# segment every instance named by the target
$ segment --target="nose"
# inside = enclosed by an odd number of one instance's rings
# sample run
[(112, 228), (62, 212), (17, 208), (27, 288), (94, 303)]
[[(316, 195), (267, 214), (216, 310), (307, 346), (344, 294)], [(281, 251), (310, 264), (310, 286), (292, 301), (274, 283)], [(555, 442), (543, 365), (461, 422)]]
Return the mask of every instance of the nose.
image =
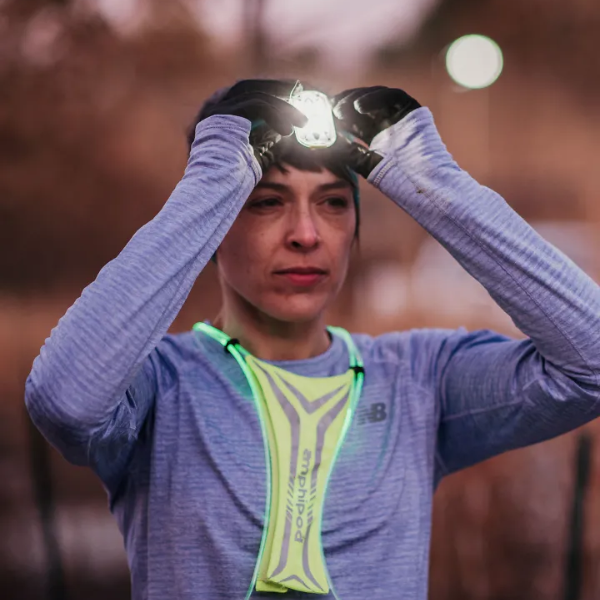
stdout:
[(288, 246), (295, 250), (308, 251), (312, 250), (319, 246), (321, 240), (318, 227), (314, 217), (309, 207), (303, 207), (291, 215), (291, 221), (287, 237), (287, 242)]

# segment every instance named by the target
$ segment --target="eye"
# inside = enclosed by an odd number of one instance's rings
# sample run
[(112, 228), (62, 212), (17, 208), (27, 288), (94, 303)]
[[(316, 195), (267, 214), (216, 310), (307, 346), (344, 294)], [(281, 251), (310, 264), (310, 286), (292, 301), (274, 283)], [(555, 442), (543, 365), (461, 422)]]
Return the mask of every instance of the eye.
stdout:
[(341, 196), (334, 196), (326, 198), (325, 202), (332, 208), (337, 209), (344, 209), (349, 206), (349, 202), (348, 198)]
[(282, 202), (279, 198), (275, 197), (269, 197), (267, 198), (263, 198), (253, 201), (249, 204), (249, 208), (261, 210), (273, 208), (280, 206)]

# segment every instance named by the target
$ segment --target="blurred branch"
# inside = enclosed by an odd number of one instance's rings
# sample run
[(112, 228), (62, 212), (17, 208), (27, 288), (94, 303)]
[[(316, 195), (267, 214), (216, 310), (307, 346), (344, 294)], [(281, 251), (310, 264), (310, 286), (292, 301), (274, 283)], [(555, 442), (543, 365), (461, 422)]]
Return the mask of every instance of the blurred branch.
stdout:
[(246, 0), (245, 5), (245, 21), (248, 25), (247, 33), (249, 50), (249, 54), (251, 62), (251, 69), (256, 72), (261, 71), (265, 69), (268, 62), (266, 36), (263, 23), (266, 4), (266, 0)]
[(45, 599), (50, 600), (67, 600), (67, 595), (64, 571), (56, 528), (54, 495), (48, 444), (27, 415), (29, 439), (31, 472), (36, 505), (39, 515), (46, 562), (46, 580)]
[(570, 523), (570, 533), (568, 545), (565, 578), (564, 600), (580, 600), (582, 587), (582, 567), (584, 552), (584, 504), (590, 476), (592, 449), (592, 439), (588, 433), (584, 433), (579, 436), (575, 466), (576, 474)]

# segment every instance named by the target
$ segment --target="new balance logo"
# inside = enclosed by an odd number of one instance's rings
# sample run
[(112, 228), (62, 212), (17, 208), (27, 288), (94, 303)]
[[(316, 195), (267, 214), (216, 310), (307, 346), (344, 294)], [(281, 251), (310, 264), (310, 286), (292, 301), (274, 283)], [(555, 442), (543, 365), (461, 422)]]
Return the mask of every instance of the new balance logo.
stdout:
[(387, 416), (387, 411), (385, 403), (372, 403), (371, 405), (360, 410), (357, 415), (358, 419), (358, 424), (361, 425), (368, 423), (378, 423), (386, 420)]

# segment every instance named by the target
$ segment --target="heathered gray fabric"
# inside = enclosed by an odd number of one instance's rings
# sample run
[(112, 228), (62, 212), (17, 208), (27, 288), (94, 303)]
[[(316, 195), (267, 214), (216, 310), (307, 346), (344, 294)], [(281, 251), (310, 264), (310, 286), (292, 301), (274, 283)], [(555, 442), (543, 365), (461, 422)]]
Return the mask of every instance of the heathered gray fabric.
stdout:
[[(261, 174), (248, 143), (249, 123), (242, 118), (214, 116), (199, 124), (187, 172), (160, 213), (136, 234), (117, 258), (110, 262), (63, 317), (35, 360), (26, 388), (26, 402), (32, 418), (50, 442), (75, 464), (91, 466), (103, 481), (127, 548), (135, 600), (242, 600), (252, 576), (263, 525), (266, 486), (263, 443), (249, 388), (235, 360), (216, 342), (199, 334), (166, 335), (199, 272), (211, 257)], [(325, 505), (323, 540), (328, 566), (340, 600), (426, 599), (432, 494), (442, 476), (502, 452), (559, 435), (598, 416), (600, 360), (600, 290), (584, 273), (531, 229), (497, 194), (481, 186), (457, 167), (437, 135), (430, 112), (424, 107), (376, 138), (372, 146), (386, 156), (369, 179), (428, 230), (477, 278), (531, 339), (518, 342), (489, 331), (412, 330), (379, 336), (354, 335), (365, 361), (365, 386), (359, 409), (332, 476)], [(322, 357), (275, 364), (304, 375), (324, 376), (345, 373), (349, 359), (343, 342), (336, 337)]]

